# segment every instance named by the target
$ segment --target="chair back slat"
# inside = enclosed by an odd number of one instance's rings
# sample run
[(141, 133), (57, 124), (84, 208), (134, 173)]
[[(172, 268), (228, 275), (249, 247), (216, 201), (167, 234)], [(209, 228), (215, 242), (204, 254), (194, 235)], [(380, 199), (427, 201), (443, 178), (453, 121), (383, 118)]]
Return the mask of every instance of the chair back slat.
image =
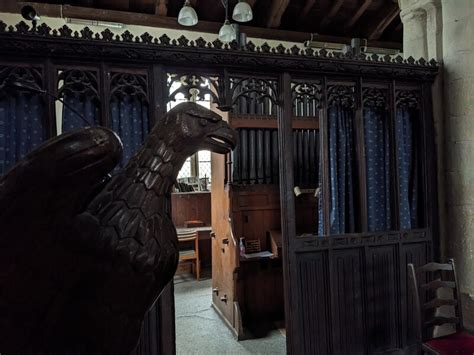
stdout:
[(437, 308), (443, 306), (457, 306), (458, 304), (457, 300), (453, 299), (446, 299), (434, 298), (434, 299), (426, 303), (424, 303), (423, 308), (424, 309), (428, 309)]
[(443, 281), (438, 279), (436, 280), (435, 280), (425, 284), (423, 284), (420, 286), (422, 290), (428, 290), (426, 289), (435, 290), (441, 288), (448, 288), (455, 289), (456, 287), (456, 285), (454, 281)]
[[(445, 324), (456, 324), (456, 331), (462, 331), (463, 327), (460, 295), (457, 280), (454, 260), (450, 259), (447, 264), (431, 263), (415, 268), (414, 264), (408, 264), (408, 277), (410, 289), (414, 302), (415, 319), (417, 326), (417, 339), (420, 344), (425, 339), (433, 338), (430, 334), (435, 326), (439, 326)], [(441, 288), (452, 289), (452, 299), (439, 298)], [(455, 310), (453, 316), (440, 316), (446, 311), (439, 308), (443, 306), (451, 306)]]
[(428, 328), (431, 327), (442, 325), (448, 323), (455, 324), (459, 324), (460, 320), (459, 317), (448, 317), (436, 316), (438, 317), (434, 317), (429, 321), (424, 323), (424, 327)]
[(198, 236), (192, 235), (190, 236), (180, 236), (178, 237), (178, 241), (181, 242), (193, 241), (198, 238), (196, 237)]
[(421, 273), (431, 272), (440, 271), (453, 271), (453, 267), (452, 264), (448, 263), (439, 263), (431, 262), (433, 263), (429, 263), (417, 268), (416, 271), (418, 274)]

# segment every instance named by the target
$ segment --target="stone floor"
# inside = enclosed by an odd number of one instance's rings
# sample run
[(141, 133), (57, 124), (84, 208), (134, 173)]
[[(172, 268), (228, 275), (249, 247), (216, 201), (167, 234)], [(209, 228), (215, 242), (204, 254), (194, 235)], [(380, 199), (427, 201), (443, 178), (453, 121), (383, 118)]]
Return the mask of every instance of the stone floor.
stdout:
[(196, 281), (192, 278), (184, 276), (175, 277), (176, 338), (176, 351), (178, 355), (191, 354), (203, 354), (207, 355), (222, 354), (286, 354), (284, 332), (280, 330), (274, 330), (264, 338), (241, 341), (237, 341), (231, 332), (211, 306), (211, 278)]

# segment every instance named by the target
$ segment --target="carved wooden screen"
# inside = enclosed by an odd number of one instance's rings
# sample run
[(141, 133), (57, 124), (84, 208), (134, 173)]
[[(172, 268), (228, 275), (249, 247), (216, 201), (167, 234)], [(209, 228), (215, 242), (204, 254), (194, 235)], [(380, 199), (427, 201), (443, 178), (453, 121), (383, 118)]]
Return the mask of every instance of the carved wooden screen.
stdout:
[[(53, 30), (43, 23), (32, 31), (24, 22), (10, 27), (0, 21), (0, 131), (5, 98), (11, 97), (8, 81), (11, 77), (24, 79), (30, 85), (59, 95), (67, 101), (76, 100), (75, 107), (88, 104), (86, 118), (113, 128), (111, 106), (115, 98), (136, 100), (143, 112), (141, 124), (147, 117), (151, 125), (165, 113), (168, 99), (167, 73), (196, 78), (186, 83), (187, 89), (198, 88), (202, 77), (215, 78), (210, 95), (222, 110), (232, 110), (231, 121), (234, 127), (247, 130), (247, 138), (264, 147), (262, 156), (255, 157), (255, 177), (249, 178), (255, 183), (275, 183), (274, 145), (278, 143), (278, 180), (280, 188), (284, 262), (288, 351), (295, 354), (372, 354), (395, 346), (407, 350), (413, 345), (413, 313), (406, 285), (406, 262), (422, 264), (431, 258), (433, 247), (437, 248), (437, 219), (434, 141), (431, 107), (430, 85), (437, 72), (436, 63), (383, 56), (354, 56), (307, 48), (247, 44), (243, 49), (234, 44), (226, 45), (219, 41), (207, 42), (201, 38), (191, 41), (183, 36), (173, 40), (165, 35), (154, 39), (148, 32), (136, 37), (127, 31), (117, 36), (108, 29), (96, 34), (87, 28), (74, 32), (66, 26)], [(337, 196), (331, 191), (330, 140), (331, 124), (334, 117), (342, 118), (351, 131), (351, 141), (347, 144), (352, 180), (353, 226), (331, 230), (331, 198)], [(168, 288), (146, 318), (137, 354), (174, 353), (172, 288)], [(54, 102), (29, 91), (25, 95), (37, 108), (35, 140), (27, 149), (56, 134), (56, 110)], [(311, 224), (298, 222), (294, 189), (296, 182), (311, 188), (322, 187)], [(369, 174), (371, 153), (384, 163), (378, 168), (385, 184), (383, 200), (379, 194), (373, 195)], [(388, 143), (382, 151), (369, 152), (373, 143), (366, 139), (367, 119), (381, 131), (376, 139)], [(375, 218), (370, 212), (384, 200), (385, 216)], [(6, 145), (0, 132), (0, 163), (4, 172), (9, 166), (2, 161)], [(61, 128), (69, 112), (64, 108)], [(234, 155), (234, 166), (242, 164)], [(318, 163), (311, 165), (316, 156), (321, 156)], [(232, 172), (228, 172), (226, 181), (231, 181)], [(241, 142), (245, 139), (241, 129)]]
[[(406, 264), (411, 260), (421, 265), (431, 258), (431, 228), (424, 228), (427, 216), (423, 208), (427, 205), (426, 196), (425, 164), (416, 159), (426, 154), (426, 133), (420, 128), (429, 124), (430, 118), (421, 116), (419, 102), (422, 86), (405, 88), (405, 82), (325, 77), (322, 82), (320, 127), (322, 159), (321, 183), (322, 191), (319, 203), (319, 228), (298, 233), (298, 213), (290, 209), (286, 218), (290, 221), (287, 226), (290, 266), (287, 278), (290, 284), (286, 296), (292, 308), (286, 311), (291, 314), (292, 330), (291, 348), (296, 353), (319, 354), (371, 354), (392, 348), (411, 349), (414, 345), (412, 308), (406, 284)], [(285, 170), (288, 176), (296, 165), (289, 162), (287, 154)], [(286, 205), (290, 206), (299, 198), (288, 192)], [(291, 140), (290, 128), (280, 121), (285, 130), (287, 142)], [(287, 189), (291, 181), (287, 175)]]

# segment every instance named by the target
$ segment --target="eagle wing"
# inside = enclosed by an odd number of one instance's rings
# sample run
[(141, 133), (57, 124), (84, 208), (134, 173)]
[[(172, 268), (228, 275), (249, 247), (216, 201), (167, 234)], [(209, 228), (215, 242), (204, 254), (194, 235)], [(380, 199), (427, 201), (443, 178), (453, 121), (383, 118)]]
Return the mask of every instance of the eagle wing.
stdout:
[(75, 236), (64, 234), (73, 218), (83, 209), (101, 186), (104, 180), (121, 159), (122, 147), (120, 140), (112, 131), (101, 127), (89, 127), (61, 135), (46, 142), (28, 155), (4, 176), (0, 180), (0, 335), (0, 348), (4, 351), (18, 352), (26, 344), (34, 344), (33, 334), (47, 336), (48, 324), (53, 324), (58, 316), (55, 312), (59, 309), (64, 290), (80, 272), (82, 259), (71, 248), (68, 239)]

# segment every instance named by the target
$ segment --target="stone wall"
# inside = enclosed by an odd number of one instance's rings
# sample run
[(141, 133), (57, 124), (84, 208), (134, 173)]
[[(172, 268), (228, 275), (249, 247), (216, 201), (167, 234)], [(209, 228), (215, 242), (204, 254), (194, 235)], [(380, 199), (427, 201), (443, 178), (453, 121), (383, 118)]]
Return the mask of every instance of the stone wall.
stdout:
[(400, 0), (401, 15), (404, 26), (404, 55), (429, 58), (433, 57), (443, 64), (442, 74), (434, 88), (435, 108), (435, 123), (437, 130), (438, 162), (438, 174), (440, 189), (440, 208), (442, 224), (441, 235), (443, 260), (449, 257), (455, 258), (463, 304), (464, 325), (474, 331), (474, 0)]
[(444, 69), (445, 119), (445, 128), (446, 132), (445, 143), (446, 196), (447, 218), (450, 227), (447, 231), (446, 237), (447, 249), (450, 256), (454, 257), (459, 271), (465, 322), (467, 327), (474, 330), (474, 0), (443, 0), (443, 41), (444, 45), (443, 56)]

